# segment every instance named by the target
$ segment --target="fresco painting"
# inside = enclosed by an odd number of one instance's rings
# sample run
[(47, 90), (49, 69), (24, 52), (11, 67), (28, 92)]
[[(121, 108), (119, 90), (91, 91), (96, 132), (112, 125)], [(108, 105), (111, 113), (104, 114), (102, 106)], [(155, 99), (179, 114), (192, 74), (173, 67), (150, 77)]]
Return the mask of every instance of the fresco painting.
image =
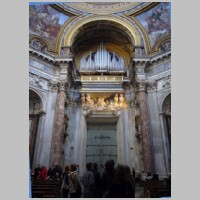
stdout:
[(50, 5), (46, 4), (39, 4), (34, 5), (30, 5), (29, 8), (29, 34), (35, 34), (40, 36), (44, 38), (48, 41), (52, 48), (54, 48), (54, 47), (56, 40), (57, 35), (61, 27), (69, 17), (69, 16), (63, 14), (52, 8)]
[(171, 17), (170, 19), (171, 13), (171, 3), (169, 2), (163, 2), (159, 4), (145, 13), (142, 14), (136, 17), (137, 20), (143, 25), (147, 32), (150, 40), (151, 47), (154, 48), (157, 42), (165, 36), (171, 34)]
[(37, 40), (36, 40), (32, 42), (32, 46), (42, 51), (46, 51), (46, 46), (39, 41)]

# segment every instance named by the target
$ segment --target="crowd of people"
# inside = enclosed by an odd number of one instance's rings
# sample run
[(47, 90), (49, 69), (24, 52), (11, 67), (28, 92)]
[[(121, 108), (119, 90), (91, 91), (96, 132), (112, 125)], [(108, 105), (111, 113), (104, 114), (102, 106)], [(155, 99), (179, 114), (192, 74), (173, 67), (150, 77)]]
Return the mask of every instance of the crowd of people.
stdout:
[(87, 198), (135, 198), (135, 181), (134, 176), (131, 172), (130, 168), (125, 165), (118, 165), (115, 169), (113, 160), (109, 160), (105, 163), (105, 167), (102, 176), (98, 169), (98, 163), (86, 163), (86, 172), (80, 178), (78, 171), (78, 166), (75, 164), (65, 166), (64, 171), (60, 166), (56, 165), (52, 168), (47, 169), (47, 167), (38, 165), (35, 169), (32, 174), (32, 179), (57, 180), (61, 180), (62, 184), (61, 189), (63, 198), (82, 198), (80, 197)]

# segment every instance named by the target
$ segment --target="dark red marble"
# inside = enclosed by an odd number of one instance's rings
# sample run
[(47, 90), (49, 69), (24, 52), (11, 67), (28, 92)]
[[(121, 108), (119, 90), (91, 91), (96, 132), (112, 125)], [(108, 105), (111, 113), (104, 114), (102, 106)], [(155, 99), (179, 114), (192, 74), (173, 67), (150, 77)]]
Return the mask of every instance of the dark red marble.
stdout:
[(54, 164), (62, 165), (62, 153), (63, 151), (62, 136), (64, 128), (64, 109), (65, 95), (64, 90), (60, 90), (58, 94), (56, 106), (55, 119), (54, 129), (52, 141), (51, 154), (51, 162), (52, 166)]
[(151, 147), (150, 130), (149, 122), (148, 111), (146, 95), (145, 91), (139, 91), (138, 95), (139, 105), (141, 121), (142, 140), (143, 151), (144, 169), (146, 172), (148, 171), (152, 172), (152, 154)]

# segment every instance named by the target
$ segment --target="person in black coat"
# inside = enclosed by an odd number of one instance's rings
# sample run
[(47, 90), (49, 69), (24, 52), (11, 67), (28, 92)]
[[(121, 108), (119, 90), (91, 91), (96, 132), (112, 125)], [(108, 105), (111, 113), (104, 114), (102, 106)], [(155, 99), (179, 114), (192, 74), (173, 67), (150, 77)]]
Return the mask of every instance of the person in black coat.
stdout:
[(101, 176), (98, 170), (98, 165), (97, 163), (93, 163), (93, 173), (95, 177), (95, 184), (96, 194), (96, 198), (101, 198), (103, 197), (102, 188), (102, 183)]

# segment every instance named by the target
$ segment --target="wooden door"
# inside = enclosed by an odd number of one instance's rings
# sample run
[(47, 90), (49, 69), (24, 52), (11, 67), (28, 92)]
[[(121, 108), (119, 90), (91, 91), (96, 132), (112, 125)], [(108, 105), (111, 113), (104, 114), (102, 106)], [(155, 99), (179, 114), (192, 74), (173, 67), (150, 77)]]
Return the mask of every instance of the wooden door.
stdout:
[(101, 173), (107, 160), (113, 159), (116, 165), (117, 161), (117, 145), (116, 128), (116, 124), (112, 123), (107, 124), (105, 123), (88, 123), (87, 138), (86, 158), (86, 163), (90, 162), (95, 163), (95, 162), (100, 166), (99, 169)]

